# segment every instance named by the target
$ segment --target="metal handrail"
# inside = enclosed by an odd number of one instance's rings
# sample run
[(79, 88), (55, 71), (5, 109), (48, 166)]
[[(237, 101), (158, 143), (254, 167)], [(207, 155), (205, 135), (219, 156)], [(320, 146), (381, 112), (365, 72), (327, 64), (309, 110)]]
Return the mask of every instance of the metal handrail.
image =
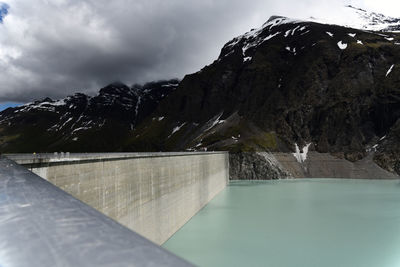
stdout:
[(192, 265), (155, 244), (87, 205), (11, 160), (0, 156), (0, 267), (14, 266), (129, 266), (192, 266)]

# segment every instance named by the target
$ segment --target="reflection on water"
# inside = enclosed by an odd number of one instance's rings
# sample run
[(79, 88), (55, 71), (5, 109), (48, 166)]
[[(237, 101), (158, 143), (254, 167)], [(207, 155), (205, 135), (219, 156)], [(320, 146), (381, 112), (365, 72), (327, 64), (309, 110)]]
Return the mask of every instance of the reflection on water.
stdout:
[(301, 179), (297, 180), (261, 181), (241, 181), (233, 182), (162, 246), (199, 266), (320, 266), (383, 267), (400, 266), (400, 181), (394, 181), (320, 179)]

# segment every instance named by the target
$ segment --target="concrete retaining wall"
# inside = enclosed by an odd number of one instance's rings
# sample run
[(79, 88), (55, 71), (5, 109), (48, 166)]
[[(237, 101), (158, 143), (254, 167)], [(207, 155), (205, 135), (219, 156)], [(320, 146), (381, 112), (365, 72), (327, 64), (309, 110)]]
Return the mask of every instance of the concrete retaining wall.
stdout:
[(229, 177), (229, 158), (228, 153), (167, 153), (143, 154), (136, 154), (129, 156), (102, 157), (82, 157), (72, 154), (67, 158), (42, 158), (30, 160), (9, 156), (13, 159), (29, 168), (35, 173), (79, 199), (129, 228), (158, 244), (162, 244), (182, 226), (217, 194), (226, 187)]

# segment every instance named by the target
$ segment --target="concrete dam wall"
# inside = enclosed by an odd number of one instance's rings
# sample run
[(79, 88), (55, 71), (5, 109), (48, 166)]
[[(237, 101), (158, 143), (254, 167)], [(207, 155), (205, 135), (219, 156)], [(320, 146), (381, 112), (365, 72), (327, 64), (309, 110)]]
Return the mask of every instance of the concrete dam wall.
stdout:
[(73, 196), (129, 228), (158, 244), (162, 244), (171, 236), (227, 185), (229, 178), (229, 154), (223, 152), (209, 153), (147, 153), (75, 154), (59, 156), (49, 155), (9, 155), (7, 156)]

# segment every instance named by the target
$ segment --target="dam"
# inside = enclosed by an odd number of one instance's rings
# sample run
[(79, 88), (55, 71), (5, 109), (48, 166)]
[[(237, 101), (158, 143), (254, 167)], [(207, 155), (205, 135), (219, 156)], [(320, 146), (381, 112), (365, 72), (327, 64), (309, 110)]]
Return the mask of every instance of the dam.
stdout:
[(211, 152), (193, 153), (155, 153), (43, 154), (15, 154), (0, 158), (0, 266), (186, 266), (192, 265), (156, 245), (164, 242), (170, 237), (202, 208), (216, 195), (226, 187), (229, 177), (229, 157), (227, 152)]
[(162, 244), (227, 185), (229, 177), (227, 153), (124, 153), (56, 155), (52, 154), (43, 154), (37, 157), (33, 155), (8, 155), (8, 158), (13, 160), (85, 203), (132, 230), (158, 244)]

